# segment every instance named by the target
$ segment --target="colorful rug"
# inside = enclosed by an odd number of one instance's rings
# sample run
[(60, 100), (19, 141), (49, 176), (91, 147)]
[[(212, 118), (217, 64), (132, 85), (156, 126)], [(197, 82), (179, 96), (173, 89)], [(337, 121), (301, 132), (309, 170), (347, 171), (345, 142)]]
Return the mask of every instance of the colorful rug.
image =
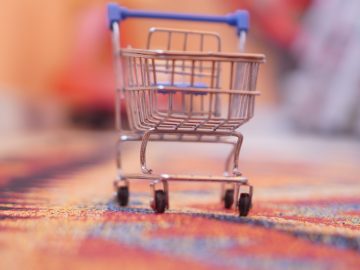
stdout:
[[(114, 149), (115, 135), (102, 133), (66, 132), (28, 140), (20, 149), (2, 152), (0, 174), (0, 269), (227, 269), (360, 269), (360, 148), (357, 142), (339, 143), (335, 140), (322, 141), (319, 145), (313, 141), (267, 142), (283, 145), (287, 149), (261, 147), (261, 143), (250, 142), (241, 159), (242, 170), (251, 180), (255, 188), (254, 206), (248, 218), (238, 217), (234, 210), (223, 210), (219, 200), (219, 186), (202, 184), (178, 184), (170, 186), (171, 193), (170, 210), (162, 215), (155, 214), (149, 209), (150, 191), (148, 183), (140, 182), (131, 184), (130, 207), (120, 208), (115, 201), (111, 183), (115, 174)], [(202, 145), (195, 151), (192, 146), (164, 146), (155, 143), (149, 146), (151, 164), (158, 172), (161, 168), (167, 172), (197, 171), (220, 172), (225, 151), (219, 146), (214, 150)], [(138, 172), (138, 145), (130, 143), (124, 147), (124, 161), (127, 168)], [(257, 146), (259, 150), (248, 154)]]

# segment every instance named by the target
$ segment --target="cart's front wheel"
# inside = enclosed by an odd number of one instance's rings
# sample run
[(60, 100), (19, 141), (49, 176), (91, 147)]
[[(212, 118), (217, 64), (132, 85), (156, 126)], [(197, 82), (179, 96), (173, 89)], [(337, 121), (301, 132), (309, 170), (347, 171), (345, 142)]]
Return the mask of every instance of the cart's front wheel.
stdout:
[(228, 189), (225, 191), (224, 198), (224, 205), (225, 209), (230, 209), (232, 206), (234, 202), (234, 190), (232, 189)]
[(126, 206), (128, 205), (129, 197), (129, 190), (128, 186), (121, 186), (123, 187), (118, 187), (117, 192), (117, 199), (120, 206)]
[(164, 213), (166, 208), (167, 202), (167, 197), (165, 191), (161, 190), (156, 190), (155, 193), (155, 202), (154, 209), (156, 213)]
[(238, 204), (239, 211), (239, 215), (242, 216), (247, 216), (250, 210), (251, 206), (251, 198), (250, 194), (246, 193), (241, 193), (240, 196)]

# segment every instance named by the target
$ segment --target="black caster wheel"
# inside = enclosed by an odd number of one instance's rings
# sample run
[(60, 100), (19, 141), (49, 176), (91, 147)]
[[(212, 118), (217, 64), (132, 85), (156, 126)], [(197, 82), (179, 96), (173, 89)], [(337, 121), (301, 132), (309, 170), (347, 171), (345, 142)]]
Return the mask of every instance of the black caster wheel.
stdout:
[(247, 216), (250, 210), (251, 206), (251, 199), (250, 194), (246, 193), (241, 193), (240, 196), (238, 204), (239, 214), (241, 216)]
[(230, 209), (232, 206), (234, 202), (234, 190), (232, 189), (227, 189), (225, 190), (224, 199), (224, 205), (225, 209)]
[(126, 206), (128, 205), (129, 197), (129, 188), (126, 186), (121, 186), (123, 187), (118, 187), (117, 192), (117, 199), (120, 206)]
[(161, 190), (156, 190), (155, 192), (154, 211), (157, 213), (164, 213), (166, 208), (167, 202), (167, 197), (165, 191)]

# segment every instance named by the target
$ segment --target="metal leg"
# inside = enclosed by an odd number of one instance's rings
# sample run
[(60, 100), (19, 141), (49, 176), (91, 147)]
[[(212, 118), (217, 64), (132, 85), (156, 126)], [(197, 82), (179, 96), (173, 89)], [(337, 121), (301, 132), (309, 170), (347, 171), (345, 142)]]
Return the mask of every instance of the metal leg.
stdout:
[(225, 164), (224, 173), (225, 177), (226, 176), (230, 175), (230, 164), (233, 158), (234, 152), (235, 154), (236, 147), (236, 143), (233, 143), (233, 146), (228, 156), (227, 157)]
[[(231, 175), (230, 168), (231, 161), (233, 160), (236, 149), (237, 143), (232, 143), (232, 148), (226, 159), (225, 164), (224, 172), (224, 176), (228, 176)], [(225, 201), (224, 200), (225, 193), (226, 189), (226, 183), (222, 183), (221, 186), (221, 192), (220, 194), (221, 198), (221, 202)], [(236, 195), (237, 190), (236, 192), (237, 189), (234, 184), (234, 186), (232, 187), (234, 190)], [(235, 195), (234, 199), (236, 202), (236, 198), (237, 198)]]
[(232, 134), (230, 135), (237, 137), (237, 142), (234, 148), (235, 148), (233, 159), (233, 175), (236, 176), (241, 176), (241, 174), (238, 167), (239, 159), (240, 150), (242, 145), (243, 140), (243, 136), (241, 133), (237, 132), (232, 132)]
[(121, 145), (123, 140), (121, 138), (117, 140), (116, 147), (116, 160), (117, 170), (117, 174), (116, 178), (114, 182), (114, 186), (115, 190), (118, 190), (118, 188), (123, 187), (129, 187), (129, 181), (127, 180), (122, 172), (121, 153)]
[(141, 169), (144, 174), (151, 174), (152, 172), (152, 170), (147, 168), (146, 161), (146, 152), (147, 144), (151, 135), (151, 134), (156, 133), (156, 130), (152, 129), (151, 129), (144, 133), (142, 140), (140, 152), (140, 157)]
[(116, 145), (116, 158), (117, 174), (117, 180), (119, 180), (123, 179), (122, 169), (121, 156), (121, 146), (122, 140), (121, 138), (117, 140)]

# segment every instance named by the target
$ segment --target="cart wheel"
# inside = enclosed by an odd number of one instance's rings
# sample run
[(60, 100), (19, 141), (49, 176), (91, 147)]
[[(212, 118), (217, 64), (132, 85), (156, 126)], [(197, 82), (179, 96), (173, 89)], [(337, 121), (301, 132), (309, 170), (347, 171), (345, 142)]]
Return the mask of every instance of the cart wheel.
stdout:
[(238, 201), (239, 215), (242, 216), (247, 216), (250, 210), (251, 206), (251, 199), (250, 194), (246, 193), (241, 193), (240, 196), (239, 203)]
[(225, 189), (224, 201), (224, 205), (225, 209), (230, 209), (232, 206), (234, 202), (234, 190), (232, 189), (227, 189), (226, 191)]
[(155, 207), (154, 209), (156, 213), (164, 213), (166, 208), (167, 202), (166, 194), (165, 191), (161, 190), (156, 190), (155, 193)]
[(117, 199), (120, 206), (126, 206), (128, 205), (129, 197), (129, 188), (126, 186), (122, 186), (117, 189)]

